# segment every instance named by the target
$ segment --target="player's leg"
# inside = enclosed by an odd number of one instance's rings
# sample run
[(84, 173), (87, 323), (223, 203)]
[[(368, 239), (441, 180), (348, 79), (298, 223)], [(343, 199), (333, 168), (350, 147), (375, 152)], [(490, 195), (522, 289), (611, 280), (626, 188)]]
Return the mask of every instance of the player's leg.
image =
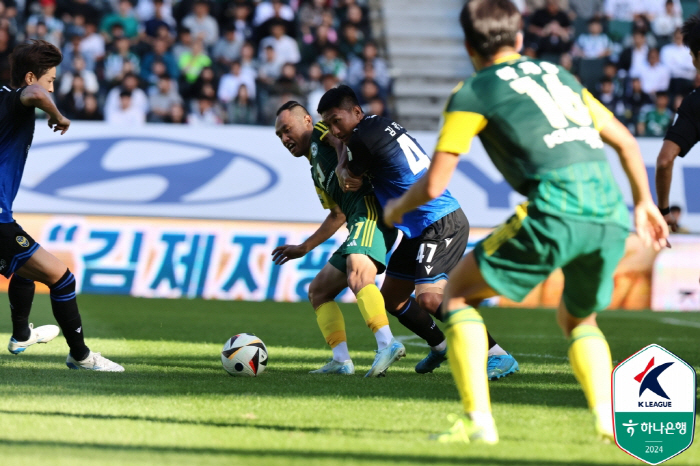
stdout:
[(81, 318), (78, 309), (75, 290), (76, 286), (74, 276), (62, 262), (43, 248), (38, 247), (34, 253), (16, 272), (20, 275), (30, 280), (42, 282), (49, 287), (53, 314), (62, 330), (70, 350), (66, 363), (69, 368), (76, 369), (80, 368), (92, 370), (122, 372), (123, 367), (101, 356), (101, 354), (92, 352), (85, 344)]
[(55, 338), (59, 333), (59, 327), (54, 325), (45, 325), (35, 328), (29, 322), (29, 317), (35, 292), (35, 284), (33, 280), (26, 279), (15, 273), (11, 277), (8, 288), (8, 295), (11, 311), (11, 317), (13, 328), (13, 332), (8, 345), (8, 350), (13, 354), (18, 355), (25, 351), (30, 346), (37, 343), (47, 343)]
[[(309, 299), (315, 311), (318, 325), (327, 343), (332, 349), (333, 357), (326, 365), (309, 373), (319, 373), (326, 374), (330, 373), (347, 374), (354, 374), (354, 368), (348, 350), (344, 319), (341, 311), (335, 300), (336, 296), (347, 286), (347, 275), (333, 264), (337, 260), (331, 260), (312, 281), (309, 287)], [(341, 260), (343, 259), (334, 255), (334, 259)]]
[[(575, 227), (582, 245), (597, 244), (597, 249), (580, 256), (562, 268), (565, 278), (565, 286), (562, 300), (558, 309), (557, 320), (565, 335), (570, 339), (569, 358), (574, 373), (582, 387), (589, 406), (595, 417), (595, 428), (600, 439), (606, 442), (614, 441), (613, 434), (611, 399), (611, 384), (612, 362), (609, 346), (603, 334), (596, 323), (596, 312), (605, 309), (610, 303), (614, 286), (613, 275), (619, 261), (624, 254), (625, 242), (628, 233), (622, 228), (614, 225), (586, 224)], [(589, 241), (593, 237), (597, 241)]]

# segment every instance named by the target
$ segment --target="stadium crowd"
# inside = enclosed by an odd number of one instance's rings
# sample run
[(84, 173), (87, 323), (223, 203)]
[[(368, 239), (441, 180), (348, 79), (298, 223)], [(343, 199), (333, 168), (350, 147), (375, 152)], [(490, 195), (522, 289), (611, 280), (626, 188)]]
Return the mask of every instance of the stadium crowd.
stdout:
[(666, 0), (514, 0), (524, 16), (525, 54), (559, 64), (573, 72), (582, 83), (637, 136), (663, 136), (683, 98), (700, 84), (689, 50), (683, 44), (680, 28), (684, 18), (698, 12), (698, 1)]
[(59, 47), (64, 55), (55, 92), (59, 109), (72, 119), (105, 120), (113, 124), (130, 125), (152, 122), (203, 124), (272, 124), (278, 105), (290, 99), (302, 100), (313, 110), (324, 91), (342, 82), (350, 84), (373, 113), (386, 113), (390, 81), (388, 68), (372, 38), (366, 2), (359, 0), (179, 0), (0, 0), (0, 82), (7, 86), (10, 80), (7, 56), (16, 44), (28, 39), (44, 39)]
[[(391, 86), (390, 70), (372, 37), (367, 0), (0, 0), (0, 82), (9, 84), (8, 55), (15, 44), (27, 39), (44, 39), (58, 46), (64, 54), (56, 90), (58, 106), (70, 118), (130, 125), (147, 121), (198, 124), (272, 124), (277, 106), (292, 98), (314, 110), (324, 92), (342, 82), (354, 88), (368, 113), (388, 115)], [(560, 64), (574, 73), (637, 136), (663, 136), (682, 98), (700, 84), (679, 30), (684, 17), (697, 11), (699, 2), (684, 0), (513, 0), (524, 15), (525, 54)]]

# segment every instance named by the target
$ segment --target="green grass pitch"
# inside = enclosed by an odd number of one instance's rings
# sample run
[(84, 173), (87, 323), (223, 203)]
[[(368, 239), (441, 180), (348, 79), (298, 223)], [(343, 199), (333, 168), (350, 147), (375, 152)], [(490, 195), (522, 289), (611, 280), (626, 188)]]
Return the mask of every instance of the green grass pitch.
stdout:
[[(429, 434), (448, 428), (447, 414), (460, 412), (457, 393), (447, 366), (429, 375), (417, 375), (412, 367), (427, 352), (418, 339), (406, 339), (408, 356), (390, 369), (387, 378), (363, 379), (373, 359), (374, 340), (354, 305), (343, 306), (351, 351), (358, 372), (354, 377), (310, 376), (307, 372), (320, 366), (330, 354), (317, 328), (313, 312), (307, 303), (291, 304), (140, 299), (124, 297), (79, 296), (89, 346), (125, 366), (125, 374), (69, 371), (64, 363), (68, 348), (61, 336), (49, 345), (37, 345), (16, 358), (3, 350), (0, 359), (0, 464), (93, 465), (298, 465), (372, 464), (461, 465), (643, 464), (612, 445), (600, 445), (594, 440), (592, 420), (566, 358), (567, 346), (556, 325), (553, 310), (484, 309), (482, 313), (491, 332), (521, 363), (520, 373), (490, 384), (495, 416), (501, 438), (499, 446), (440, 445), (426, 440)], [(658, 343), (700, 369), (700, 314), (609, 312), (602, 315), (599, 322), (607, 337), (616, 362), (649, 344)], [(256, 333), (269, 346), (269, 366), (258, 378), (234, 378), (223, 372), (219, 353), (228, 336), (242, 332)], [(47, 296), (37, 296), (31, 321), (38, 325), (53, 323)], [(697, 444), (666, 464), (700, 464), (700, 448)], [(9, 308), (0, 321), (0, 341), (4, 345), (10, 334)], [(392, 318), (395, 335), (410, 335)]]

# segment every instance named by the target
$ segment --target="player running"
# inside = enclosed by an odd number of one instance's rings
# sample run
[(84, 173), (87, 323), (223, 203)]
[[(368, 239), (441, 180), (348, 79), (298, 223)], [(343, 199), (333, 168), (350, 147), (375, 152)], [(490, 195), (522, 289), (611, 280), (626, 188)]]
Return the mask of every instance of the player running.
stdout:
[(478, 134), (492, 161), (514, 189), (529, 198), (508, 221), (483, 240), (451, 272), (445, 292), (445, 307), (450, 365), (466, 412), (449, 431), (435, 437), (442, 442), (469, 442), (498, 443), (498, 435), (491, 413), (488, 385), (482, 371), (486, 361), (486, 333), (482, 318), (475, 308), (484, 299), (499, 294), (519, 302), (556, 268), (562, 268), (566, 280), (556, 319), (566, 336), (571, 338), (569, 359), (595, 417), (595, 430), (604, 441), (613, 441), (611, 398), (611, 358), (608, 345), (596, 322), (596, 313), (609, 305), (613, 289), (613, 273), (623, 253), (629, 227), (629, 215), (602, 148), (605, 141), (616, 150), (632, 187), (636, 230), (642, 240), (658, 249), (664, 245), (669, 230), (651, 198), (646, 172), (637, 142), (627, 129), (563, 68), (516, 54), (522, 45), (519, 10), (508, 0), (472, 0), (463, 7), (460, 19), (466, 38), (466, 48), (478, 73), (457, 87), (447, 104), (442, 128), (428, 174), (402, 196), (385, 204), (385, 223), (400, 224), (402, 217), (444, 191), (457, 164), (459, 154), (468, 152), (473, 137)]
[(299, 102), (289, 101), (279, 108), (274, 130), (282, 143), (294, 157), (305, 157), (311, 163), (311, 175), (322, 206), (331, 211), (318, 230), (300, 245), (286, 245), (275, 248), (272, 258), (279, 266), (291, 259), (300, 258), (331, 237), (346, 222), (350, 233), (346, 240), (310, 284), (309, 299), (316, 312), (318, 324), (328, 344), (332, 348), (333, 356), (327, 364), (311, 373), (354, 374), (354, 367), (348, 351), (344, 320), (340, 309), (334, 299), (344, 288), (349, 287), (356, 296), (358, 305), (367, 325), (374, 333), (378, 348), (372, 367), (365, 377), (378, 377), (384, 375), (388, 367), (406, 354), (403, 344), (395, 340), (390, 329), (383, 298), (375, 283), (376, 275), (384, 271), (386, 256), (396, 239), (397, 231), (383, 224), (379, 205), (369, 183), (364, 183), (357, 192), (343, 193), (335, 179), (334, 171), (337, 164), (335, 144), (339, 144), (323, 123), (314, 124), (308, 112)]
[[(420, 373), (433, 372), (447, 357), (447, 343), (444, 335), (430, 316), (438, 314), (448, 273), (460, 260), (468, 244), (469, 223), (459, 203), (446, 191), (396, 224), (405, 235), (392, 255), (387, 270), (387, 276), (382, 288), (388, 310), (407, 328), (424, 339), (431, 348), (429, 355), (417, 364), (415, 370)], [(333, 134), (347, 145), (347, 151), (339, 151), (338, 181), (345, 189), (355, 189), (363, 183), (363, 175), (368, 174), (378, 200), (383, 205), (389, 199), (399, 196), (426, 173), (430, 160), (415, 140), (397, 122), (378, 116), (364, 114), (354, 92), (347, 86), (342, 85), (326, 92), (319, 103), (318, 110)], [(489, 336), (489, 357), (487, 371), (489, 379), (501, 378), (519, 370), (518, 362)], [(410, 296), (415, 291), (416, 299)]]
[(3, 86), (0, 90), (0, 171), (3, 180), (0, 190), (0, 271), (5, 277), (11, 277), (8, 291), (13, 325), (13, 333), (7, 348), (13, 354), (19, 354), (35, 343), (45, 343), (58, 336), (58, 327), (51, 325), (34, 328), (28, 321), (35, 290), (34, 282), (39, 281), (49, 287), (53, 313), (71, 350), (66, 361), (68, 368), (116, 372), (124, 371), (123, 367), (92, 351), (85, 345), (81, 319), (76, 300), (74, 276), (62, 262), (44, 249), (13, 220), (12, 203), (18, 191), (28, 152), (32, 142), (35, 126), (35, 107), (49, 114), (48, 126), (64, 135), (69, 128), (71, 122), (58, 111), (50, 96), (53, 91), (56, 77), (56, 68), (62, 61), (61, 51), (47, 41), (36, 40), (15, 47), (10, 59), (12, 89)]

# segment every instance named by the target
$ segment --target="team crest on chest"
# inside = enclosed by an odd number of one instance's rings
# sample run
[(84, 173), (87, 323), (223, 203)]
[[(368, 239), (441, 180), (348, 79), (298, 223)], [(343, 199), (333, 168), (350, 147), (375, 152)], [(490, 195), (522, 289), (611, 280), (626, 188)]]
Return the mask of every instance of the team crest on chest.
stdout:
[(312, 157), (316, 157), (316, 156), (318, 152), (318, 146), (316, 142), (312, 142), (311, 147), (311, 153)]
[(17, 243), (22, 247), (26, 247), (25, 248), (29, 246), (29, 241), (23, 236), (17, 236), (16, 239)]

